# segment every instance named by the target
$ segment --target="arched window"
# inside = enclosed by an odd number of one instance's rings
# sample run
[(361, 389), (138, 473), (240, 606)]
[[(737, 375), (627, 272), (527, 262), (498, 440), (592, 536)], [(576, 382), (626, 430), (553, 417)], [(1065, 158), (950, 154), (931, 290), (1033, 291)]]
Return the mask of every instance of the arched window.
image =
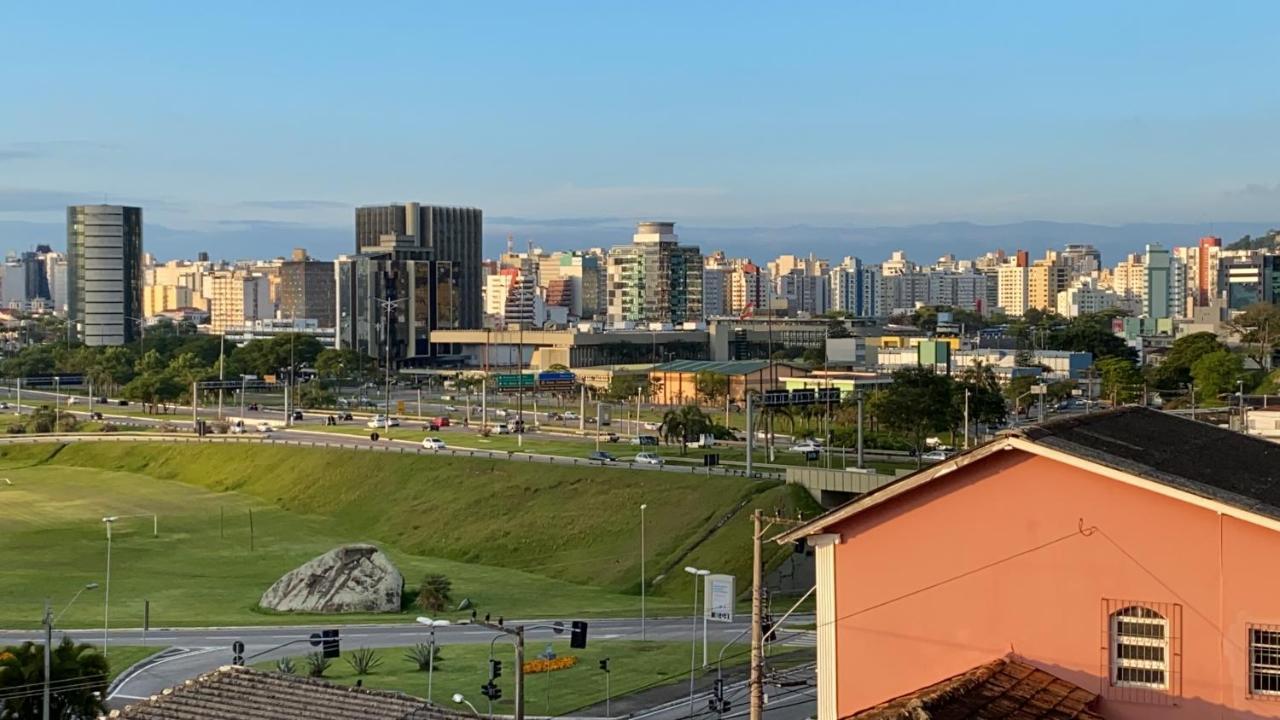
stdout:
[(1168, 687), (1169, 667), (1169, 622), (1163, 615), (1149, 608), (1131, 604), (1110, 615), (1111, 682), (1114, 686), (1164, 689)]

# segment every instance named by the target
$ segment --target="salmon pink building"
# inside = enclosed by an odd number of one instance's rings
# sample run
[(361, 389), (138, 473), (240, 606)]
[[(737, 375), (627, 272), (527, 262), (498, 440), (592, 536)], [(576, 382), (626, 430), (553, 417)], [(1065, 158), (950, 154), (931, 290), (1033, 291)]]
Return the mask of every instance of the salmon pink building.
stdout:
[(1065, 418), (1020, 430), (862, 496), (782, 536), (783, 543), (803, 539), (814, 547), (818, 570), (818, 718), (843, 718), (1107, 718), (1111, 720), (1280, 718), (1280, 445), (1161, 412), (1135, 407)]

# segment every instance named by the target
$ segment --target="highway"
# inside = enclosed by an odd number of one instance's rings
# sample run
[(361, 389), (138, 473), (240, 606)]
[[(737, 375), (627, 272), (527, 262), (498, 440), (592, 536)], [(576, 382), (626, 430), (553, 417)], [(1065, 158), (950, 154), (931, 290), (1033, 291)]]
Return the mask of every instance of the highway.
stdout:
[[(313, 650), (308, 640), (312, 633), (338, 627), (343, 651), (358, 647), (376, 648), (404, 646), (427, 641), (427, 628), (413, 623), (378, 625), (342, 625), (337, 623), (324, 625), (215, 628), (155, 629), (145, 634), (139, 629), (112, 629), (107, 635), (108, 657), (111, 645), (150, 645), (171, 650), (141, 663), (122, 675), (111, 689), (109, 701), (114, 708), (153, 694), (231, 662), (233, 641), (243, 641), (248, 664), (290, 655), (297, 656)], [(638, 640), (641, 636), (640, 619), (590, 619), (587, 643), (619, 639)], [(649, 618), (645, 624), (645, 635), (649, 640), (688, 641), (695, 626), (690, 618)], [(480, 626), (461, 624), (437, 628), (436, 641), (440, 645), (489, 643), (499, 632)], [(746, 629), (746, 623), (709, 623), (708, 637), (712, 643), (731, 641)], [(99, 629), (57, 630), (56, 636), (67, 635), (79, 642), (103, 643), (103, 632)], [(0, 631), (0, 645), (30, 640), (42, 642), (41, 631), (4, 631)], [(552, 629), (530, 629), (525, 632), (531, 643), (557, 636)], [(551, 624), (551, 619), (516, 620), (507, 620), (507, 626)], [(706, 699), (700, 699), (697, 707), (705, 709)], [(666, 715), (654, 715), (655, 720), (666, 720)], [(802, 635), (801, 645), (812, 645)], [(743, 643), (739, 649), (745, 652), (748, 647)], [(702, 634), (699, 622), (696, 634)], [(286, 643), (294, 644), (273, 650)]]

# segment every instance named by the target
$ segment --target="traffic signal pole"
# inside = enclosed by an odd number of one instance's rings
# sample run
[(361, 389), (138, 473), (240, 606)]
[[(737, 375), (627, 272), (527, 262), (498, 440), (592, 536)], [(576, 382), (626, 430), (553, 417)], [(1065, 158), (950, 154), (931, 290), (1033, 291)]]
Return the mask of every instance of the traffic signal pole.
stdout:
[(763, 648), (762, 619), (762, 545), (763, 535), (762, 512), (759, 508), (753, 512), (753, 542), (751, 647), (750, 659), (749, 694), (750, 720), (761, 720), (763, 709)]
[(525, 651), (524, 641), (525, 637), (523, 626), (518, 626), (515, 632), (515, 658), (516, 662), (515, 673), (515, 720), (524, 720), (525, 713), (524, 674), (523, 670)]

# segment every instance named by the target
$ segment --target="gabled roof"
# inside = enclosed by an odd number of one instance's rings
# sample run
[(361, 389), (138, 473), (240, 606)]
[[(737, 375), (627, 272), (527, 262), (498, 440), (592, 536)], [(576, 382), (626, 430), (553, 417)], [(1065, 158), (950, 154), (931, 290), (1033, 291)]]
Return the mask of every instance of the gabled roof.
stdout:
[(850, 716), (845, 720), (916, 720), (921, 717), (936, 720), (961, 720), (969, 718), (988, 720), (1104, 720), (1102, 716), (1092, 711), (1097, 695), (1013, 658), (1002, 658)]
[(353, 718), (369, 720), (461, 720), (462, 715), (445, 711), (422, 700), (405, 694), (336, 685), (322, 680), (234, 666), (226, 666), (119, 710), (114, 710), (106, 717), (130, 720), (334, 720)]
[(1137, 406), (1128, 406), (1107, 411), (1064, 417), (1009, 433), (984, 445), (913, 473), (853, 500), (779, 537), (781, 543), (820, 532), (826, 527), (999, 451), (1016, 449), (1080, 465), (1096, 473), (1149, 488), (1188, 501), (1211, 505), (1218, 510), (1280, 531), (1280, 444), (1168, 413)]
[(653, 370), (658, 371), (695, 373), (700, 372), (709, 372), (727, 375), (743, 375), (758, 372), (770, 366), (770, 360), (739, 360), (717, 361), (685, 360), (674, 360), (655, 366)]

